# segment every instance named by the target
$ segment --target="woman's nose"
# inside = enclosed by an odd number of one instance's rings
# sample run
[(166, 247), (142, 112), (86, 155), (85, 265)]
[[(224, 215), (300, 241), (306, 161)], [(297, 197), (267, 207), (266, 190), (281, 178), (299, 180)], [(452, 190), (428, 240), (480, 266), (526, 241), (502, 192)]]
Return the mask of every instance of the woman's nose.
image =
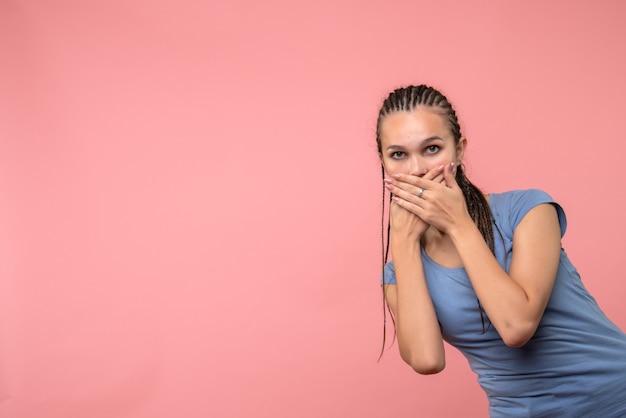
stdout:
[(423, 176), (426, 172), (426, 168), (424, 163), (419, 158), (415, 157), (411, 158), (409, 170), (409, 174), (419, 176)]

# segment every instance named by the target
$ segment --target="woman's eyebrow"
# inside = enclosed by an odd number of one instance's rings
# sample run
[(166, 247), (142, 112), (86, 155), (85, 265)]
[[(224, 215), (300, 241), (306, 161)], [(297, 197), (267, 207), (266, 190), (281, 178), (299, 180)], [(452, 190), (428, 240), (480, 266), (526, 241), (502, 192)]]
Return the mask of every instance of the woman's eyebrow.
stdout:
[[(418, 146), (422, 146), (431, 142), (433, 142), (437, 140), (443, 140), (441, 137), (437, 136), (431, 136), (419, 142)], [(392, 144), (387, 147), (386, 150), (390, 151), (391, 150), (401, 150), (405, 149), (405, 146), (401, 145), (396, 145)]]

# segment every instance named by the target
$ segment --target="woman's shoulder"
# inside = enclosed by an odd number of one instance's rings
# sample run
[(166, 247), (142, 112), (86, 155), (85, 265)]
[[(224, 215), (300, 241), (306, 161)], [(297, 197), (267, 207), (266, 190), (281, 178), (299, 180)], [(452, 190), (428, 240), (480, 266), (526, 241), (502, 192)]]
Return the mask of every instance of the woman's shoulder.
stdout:
[(545, 191), (535, 188), (525, 189), (512, 190), (499, 193), (493, 193), (489, 195), (489, 201), (492, 213), (497, 223), (507, 223), (511, 230), (514, 230), (528, 212), (538, 205), (546, 203), (553, 205), (555, 207), (560, 225), (562, 234), (565, 233), (567, 223), (565, 214), (561, 206)]
[(550, 195), (542, 189), (532, 188), (528, 189), (520, 189), (512, 190), (496, 193), (490, 193), (490, 203), (494, 203), (501, 204), (505, 203), (512, 204), (517, 204), (529, 201), (539, 201), (542, 203), (553, 203), (554, 201)]
[(533, 188), (531, 189), (521, 189), (489, 194), (489, 203), (492, 209), (510, 211), (516, 208), (523, 209), (529, 207), (527, 210), (539, 204), (546, 203), (556, 204), (553, 198), (546, 192), (540, 189)]

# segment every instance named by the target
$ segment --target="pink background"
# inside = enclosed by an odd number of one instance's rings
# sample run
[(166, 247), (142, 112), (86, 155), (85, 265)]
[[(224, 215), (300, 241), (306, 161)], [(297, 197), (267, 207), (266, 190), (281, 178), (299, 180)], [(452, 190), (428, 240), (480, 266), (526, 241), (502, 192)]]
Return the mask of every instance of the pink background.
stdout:
[(430, 83), (441, 89), (456, 106), (469, 143), (466, 165), (472, 180), (486, 191), (539, 187), (563, 204), (571, 223), (563, 244), (603, 309), (622, 329), (626, 328), (624, 254), (624, 114), (626, 107), (625, 3), (616, 0), (503, 2), (411, 1), (154, 1), (4, 0), (0, 2), (0, 416), (4, 418), (192, 417), (486, 417), (486, 401), (463, 357), (449, 347), (447, 370), (433, 378), (416, 375), (400, 361), (395, 345), (376, 363), (383, 328), (379, 285), (381, 182), (373, 138), (378, 106), (391, 88), (410, 83)]

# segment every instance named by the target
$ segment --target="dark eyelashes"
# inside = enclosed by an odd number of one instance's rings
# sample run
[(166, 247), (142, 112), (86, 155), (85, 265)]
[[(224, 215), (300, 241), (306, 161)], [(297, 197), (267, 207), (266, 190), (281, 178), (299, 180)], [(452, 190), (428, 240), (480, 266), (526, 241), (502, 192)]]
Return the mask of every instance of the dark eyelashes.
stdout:
[[(441, 147), (438, 145), (430, 145), (423, 150), (426, 152), (432, 154), (434, 154), (440, 151)], [(406, 153), (402, 151), (395, 151), (389, 154), (389, 158), (396, 159), (406, 156)]]

